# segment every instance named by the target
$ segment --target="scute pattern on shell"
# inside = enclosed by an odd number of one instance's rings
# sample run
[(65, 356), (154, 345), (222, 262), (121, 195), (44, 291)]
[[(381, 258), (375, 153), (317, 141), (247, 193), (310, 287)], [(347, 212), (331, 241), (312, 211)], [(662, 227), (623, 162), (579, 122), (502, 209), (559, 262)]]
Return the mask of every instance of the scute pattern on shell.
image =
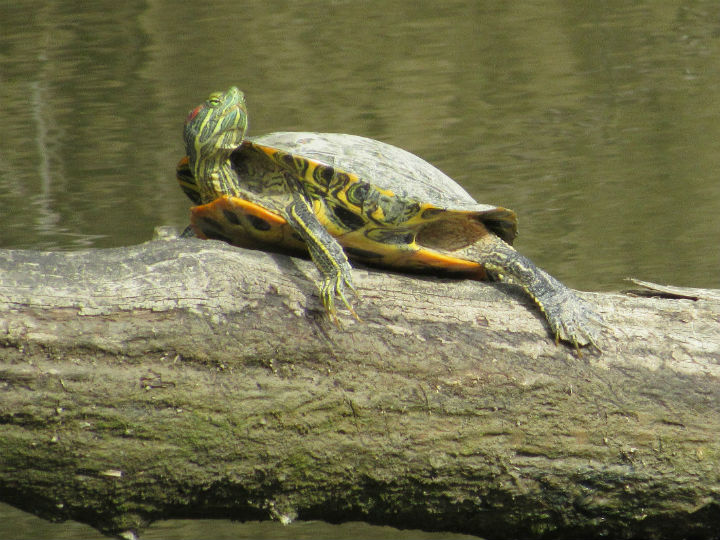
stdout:
[(392, 145), (368, 138), (345, 134), (301, 132), (277, 132), (267, 135), (249, 138), (254, 142), (278, 148), (287, 152), (319, 161), (340, 169), (351, 172), (380, 188), (390, 190), (398, 196), (412, 198), (444, 208), (453, 209), (472, 210), (481, 212), (494, 210), (496, 206), (479, 204), (458, 184), (448, 176), (432, 165), (415, 155)]

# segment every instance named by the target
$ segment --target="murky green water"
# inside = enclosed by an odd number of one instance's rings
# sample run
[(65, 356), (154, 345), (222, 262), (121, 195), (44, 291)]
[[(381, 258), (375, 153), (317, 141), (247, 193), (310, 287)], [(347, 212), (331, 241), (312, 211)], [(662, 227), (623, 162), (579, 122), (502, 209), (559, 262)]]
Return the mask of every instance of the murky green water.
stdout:
[[(478, 537), (456, 534), (431, 533), (417, 530), (401, 530), (355, 522), (337, 525), (320, 522), (296, 522), (286, 525), (271, 521), (242, 523), (228, 520), (195, 519), (197, 520), (168, 520), (155, 523), (141, 535), (141, 540), (193, 540), (209, 538), (216, 540), (233, 540), (252, 539), (275, 540), (338, 540), (478, 540)], [(90, 540), (103, 537), (94, 529), (78, 522), (50, 523), (32, 515), (15, 509), (0, 502), (0, 538), (11, 538), (18, 540)]]
[(370, 136), (404, 147), (431, 161), (463, 184), (479, 201), (513, 207), (522, 219), (517, 247), (570, 286), (592, 290), (620, 289), (626, 276), (695, 287), (720, 287), (720, 5), (716, 0), (550, 1), (499, 2), (476, 0), (432, 2), (394, 1), (228, 1), (207, 3), (174, 0), (70, 2), (29, 1), (0, 3), (0, 204), (2, 248), (74, 249), (134, 244), (149, 239), (156, 225), (186, 225), (189, 204), (174, 182), (174, 165), (183, 154), (181, 132), (185, 114), (211, 91), (238, 84), (248, 95), (252, 134), (281, 130), (339, 131)]
[(402, 146), (428, 159), (465, 185), (479, 200), (515, 208), (522, 220), (518, 248), (573, 286), (597, 291), (618, 288), (626, 276), (692, 286), (720, 287), (720, 37), (720, 6), (714, 1), (645, 0), (636, 2), (532, 1), (509, 3), (475, 1), (413, 2), (340, 1), (252, 2), (215, 2), (211, 8), (199, 2), (156, 0), (148, 2), (5, 2), (0, 8), (0, 121), (4, 131), (0, 147), (0, 210), (3, 220), (0, 247), (58, 249), (126, 245), (148, 240), (155, 225), (185, 225), (189, 206), (173, 180), (173, 167), (183, 152), (180, 132), (186, 112), (213, 90), (236, 84), (248, 93), (252, 134), (281, 130), (321, 130), (363, 134)]

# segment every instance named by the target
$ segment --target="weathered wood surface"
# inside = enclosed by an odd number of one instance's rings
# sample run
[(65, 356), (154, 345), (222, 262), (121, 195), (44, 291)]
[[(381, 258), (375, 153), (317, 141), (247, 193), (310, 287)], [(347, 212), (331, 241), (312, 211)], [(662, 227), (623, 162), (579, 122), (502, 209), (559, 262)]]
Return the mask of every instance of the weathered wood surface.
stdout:
[(720, 527), (720, 303), (714, 300), (653, 299), (614, 294), (582, 294), (597, 305), (608, 325), (601, 342), (603, 353), (587, 352), (581, 357), (550, 340), (542, 317), (524, 297), (501, 285), (408, 276), (355, 269), (361, 323), (344, 313), (338, 329), (322, 314), (313, 281), (315, 270), (308, 261), (236, 249), (213, 241), (157, 241), (131, 248), (70, 253), (0, 251), (0, 500), (58, 519), (74, 518), (110, 533), (141, 530), (148, 521), (177, 516), (221, 516), (239, 519), (286, 519), (359, 520), (397, 526), (472, 533), (489, 538), (647, 538), (716, 537)]

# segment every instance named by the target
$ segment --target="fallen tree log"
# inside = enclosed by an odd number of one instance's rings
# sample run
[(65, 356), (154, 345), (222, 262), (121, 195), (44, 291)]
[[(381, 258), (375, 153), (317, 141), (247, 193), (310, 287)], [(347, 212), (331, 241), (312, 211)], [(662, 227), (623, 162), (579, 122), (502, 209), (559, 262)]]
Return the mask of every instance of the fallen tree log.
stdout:
[(543, 319), (528, 299), (507, 286), (355, 269), (361, 322), (343, 313), (340, 329), (323, 314), (313, 281), (316, 272), (309, 261), (238, 249), (213, 241), (173, 240), (120, 249), (68, 252), (0, 251), (0, 500), (51, 519), (76, 519), (110, 534), (136, 533), (153, 520), (191, 516), (255, 519), (353, 521), (474, 534), (490, 538), (649, 538), (716, 537), (720, 526), (720, 304), (717, 300), (655, 299), (616, 294), (581, 293), (606, 317), (601, 353), (588, 351), (582, 356), (550, 339)]

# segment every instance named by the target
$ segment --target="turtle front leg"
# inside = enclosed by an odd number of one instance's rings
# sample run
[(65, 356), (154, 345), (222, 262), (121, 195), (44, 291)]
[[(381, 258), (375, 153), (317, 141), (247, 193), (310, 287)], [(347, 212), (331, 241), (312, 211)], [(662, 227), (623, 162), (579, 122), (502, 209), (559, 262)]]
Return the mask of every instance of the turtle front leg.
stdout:
[(290, 225), (300, 236), (306, 244), (312, 259), (323, 277), (320, 287), (320, 294), (324, 308), (338, 325), (335, 297), (339, 297), (355, 318), (360, 320), (346, 294), (347, 288), (357, 295), (352, 282), (351, 267), (343, 249), (337, 241), (321, 224), (314, 213), (308, 201), (300, 193), (294, 192), (293, 200), (285, 209), (284, 216)]
[(599, 349), (597, 344), (603, 324), (603, 319), (588, 303), (581, 299), (570, 289), (519, 253), (497, 236), (489, 234), (473, 246), (473, 257), (498, 279), (522, 287), (538, 305), (545, 316), (556, 340), (562, 340), (576, 347), (591, 345)]

